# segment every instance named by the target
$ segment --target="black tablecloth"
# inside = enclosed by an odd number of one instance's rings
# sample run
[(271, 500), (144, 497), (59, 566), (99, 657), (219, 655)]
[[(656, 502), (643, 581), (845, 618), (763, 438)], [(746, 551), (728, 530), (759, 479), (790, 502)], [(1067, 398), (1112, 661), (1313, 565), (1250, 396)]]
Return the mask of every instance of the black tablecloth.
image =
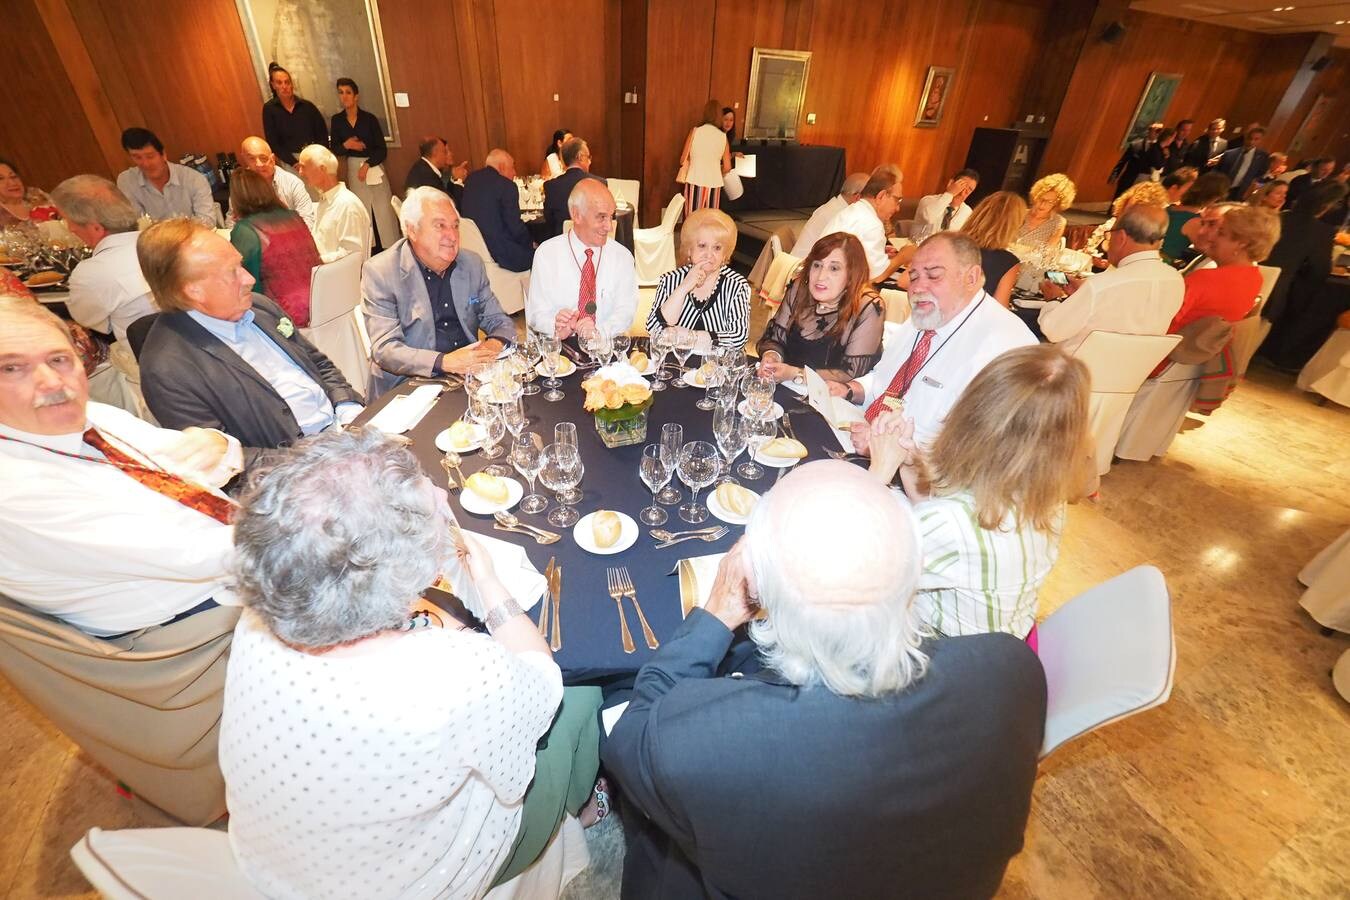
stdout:
[(742, 179), (744, 194), (734, 202), (723, 195), (721, 206), (728, 212), (770, 209), (816, 208), (838, 193), (847, 175), (845, 153), (842, 147), (778, 144), (762, 146), (753, 143), (736, 145), (732, 151), (756, 156), (756, 176)]
[[(631, 253), (634, 249), (634, 225), (635, 215), (633, 209), (617, 210), (613, 236), (615, 240), (627, 248)], [(531, 238), (537, 245), (551, 237), (546, 221), (541, 216), (537, 218), (524, 220)]]
[[(492, 517), (467, 513), (452, 493), (451, 505), (463, 528), (521, 545), (541, 574), (552, 555), (563, 568), (561, 611), (563, 647), (555, 656), (569, 684), (634, 673), (650, 656), (631, 602), (625, 599), (625, 614), (638, 650), (632, 654), (623, 653), (616, 605), (607, 592), (605, 567), (627, 566), (635, 585), (638, 599), (658, 640), (670, 638), (682, 620), (677, 576), (669, 574), (680, 559), (728, 551), (743, 532), (743, 526), (730, 526), (730, 534), (716, 542), (688, 541), (658, 551), (647, 527), (639, 522), (640, 536), (634, 545), (621, 553), (605, 556), (592, 554), (577, 546), (569, 530), (557, 529), (545, 520), (557, 503), (540, 485), (540, 491), (550, 497), (550, 508), (533, 517), (513, 510), (525, 523), (564, 533), (562, 541), (542, 546), (527, 537), (494, 529)], [(650, 493), (638, 475), (641, 444), (611, 450), (602, 445), (590, 414), (583, 411), (579, 375), (564, 378), (565, 399), (552, 403), (542, 400), (542, 393), (526, 398), (527, 410), (536, 419), (529, 428), (551, 443), (554, 424), (563, 421), (575, 422), (585, 469), (578, 512), (583, 516), (602, 508), (624, 512), (637, 521), (640, 510), (650, 503)], [(673, 388), (657, 394), (649, 414), (648, 443), (659, 442), (662, 424), (681, 422), (685, 440), (713, 441), (712, 414), (694, 407), (703, 390)], [(446, 483), (434, 437), (462, 414), (465, 404), (464, 390), (447, 391), (419, 425), (409, 432), (413, 451), (436, 484)], [(787, 410), (801, 410), (790, 417), (794, 431), (810, 451), (809, 459), (827, 458), (823, 448), (837, 446), (825, 420), (781, 386), (776, 398)], [(665, 507), (671, 519), (662, 528), (677, 531), (721, 524), (712, 516), (696, 527), (681, 520), (674, 507)], [(382, 396), (356, 420), (363, 423), (395, 396), (412, 389), (405, 385)], [(463, 455), (462, 468), (466, 477), (490, 463), (479, 452)], [(757, 481), (738, 480), (761, 494), (771, 486), (779, 471), (766, 466), (767, 474)], [(688, 492), (676, 475), (675, 481), (687, 498)], [(542, 603), (530, 615), (537, 620)], [(510, 466), (504, 455), (497, 461)]]

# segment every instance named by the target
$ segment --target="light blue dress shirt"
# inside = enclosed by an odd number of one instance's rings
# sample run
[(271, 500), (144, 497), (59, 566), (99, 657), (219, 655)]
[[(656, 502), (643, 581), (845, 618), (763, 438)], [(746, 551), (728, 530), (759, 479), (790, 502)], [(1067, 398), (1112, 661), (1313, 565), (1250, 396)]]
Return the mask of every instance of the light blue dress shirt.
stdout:
[(188, 315), (237, 354), (276, 390), (289, 407), (305, 435), (312, 435), (332, 427), (337, 420), (334, 408), (323, 388), (255, 323), (253, 310), (247, 311), (241, 319), (234, 322), (213, 318), (195, 310), (189, 310)]

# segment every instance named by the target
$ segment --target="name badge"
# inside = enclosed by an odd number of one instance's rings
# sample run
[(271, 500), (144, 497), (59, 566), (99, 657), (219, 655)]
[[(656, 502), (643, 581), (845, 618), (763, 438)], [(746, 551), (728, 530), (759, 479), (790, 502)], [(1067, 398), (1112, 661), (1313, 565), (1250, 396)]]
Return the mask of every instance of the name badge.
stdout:
[(927, 375), (923, 375), (921, 380), (924, 384), (937, 389), (942, 389), (944, 385)]

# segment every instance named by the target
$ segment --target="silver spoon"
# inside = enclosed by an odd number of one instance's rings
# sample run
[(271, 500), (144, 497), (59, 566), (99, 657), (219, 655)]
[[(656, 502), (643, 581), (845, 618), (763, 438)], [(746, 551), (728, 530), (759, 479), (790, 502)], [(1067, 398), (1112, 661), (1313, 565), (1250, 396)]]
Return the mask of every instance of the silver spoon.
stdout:
[(454, 468), (461, 484), (465, 481), (465, 477), (462, 472), (461, 467), (461, 458), (459, 454), (453, 451), (447, 451), (443, 460), (443, 465)]
[(658, 541), (666, 541), (682, 537), (694, 536), (698, 536), (720, 530), (721, 526), (714, 526), (705, 528), (678, 532), (673, 532), (663, 529), (655, 528), (650, 531), (650, 535)]
[(522, 522), (513, 514), (507, 511), (500, 511), (494, 514), (494, 519), (500, 524), (509, 528), (518, 529), (534, 535), (537, 541), (542, 544), (547, 543), (552, 543), (560, 539), (560, 535)]

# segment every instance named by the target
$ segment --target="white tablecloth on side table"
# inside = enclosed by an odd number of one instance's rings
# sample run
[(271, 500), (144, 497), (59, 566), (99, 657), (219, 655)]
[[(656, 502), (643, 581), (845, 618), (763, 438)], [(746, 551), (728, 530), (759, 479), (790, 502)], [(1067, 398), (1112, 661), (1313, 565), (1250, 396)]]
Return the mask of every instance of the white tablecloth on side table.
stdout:
[(1350, 531), (1346, 531), (1334, 542), (1320, 553), (1299, 572), (1298, 578), (1307, 588), (1299, 603), (1315, 621), (1326, 627), (1350, 633)]
[(1302, 390), (1315, 392), (1344, 406), (1350, 406), (1350, 329), (1337, 329), (1301, 370), (1296, 384)]

